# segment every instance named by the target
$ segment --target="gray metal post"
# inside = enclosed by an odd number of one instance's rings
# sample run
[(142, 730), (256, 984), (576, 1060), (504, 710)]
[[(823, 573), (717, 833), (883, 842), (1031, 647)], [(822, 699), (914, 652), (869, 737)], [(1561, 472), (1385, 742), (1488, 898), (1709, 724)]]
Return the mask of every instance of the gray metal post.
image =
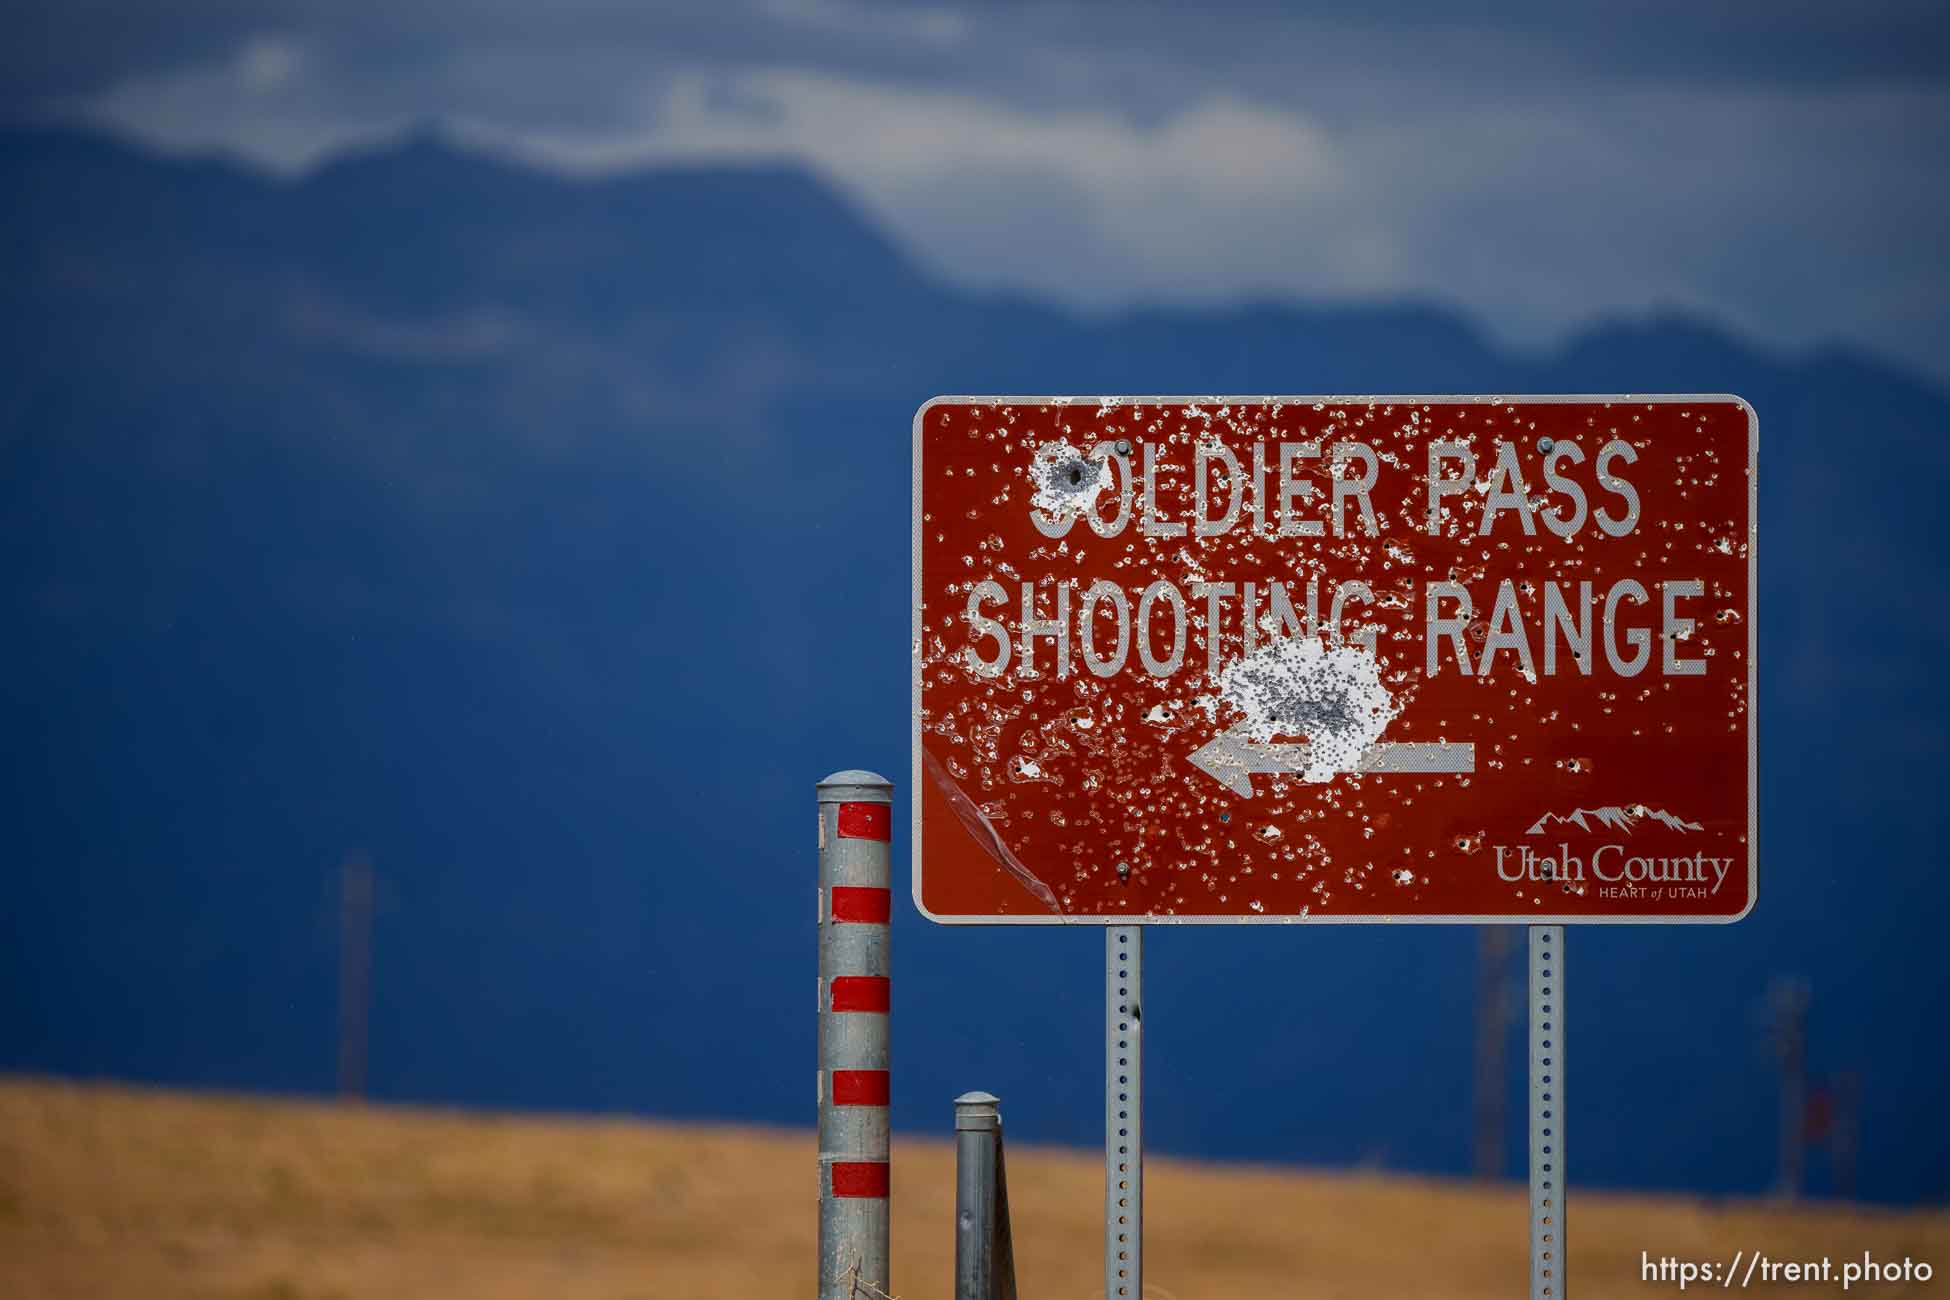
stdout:
[(819, 1257), (817, 1291), (818, 1300), (864, 1300), (891, 1293), (889, 1178), (889, 965), (891, 783), (870, 771), (837, 771), (818, 783), (820, 876), (818, 918), (819, 943), (818, 1040)]
[(955, 1099), (955, 1123), (957, 1138), (955, 1270), (955, 1300), (994, 1300), (995, 1274), (994, 1246), (997, 1233), (996, 1170), (1000, 1125), (997, 1097), (976, 1090)]
[(1529, 1061), (1528, 1066), (1530, 1245), (1530, 1300), (1564, 1300), (1566, 1293), (1566, 1201), (1563, 1097), (1565, 1077), (1563, 998), (1564, 992), (1564, 930), (1562, 926), (1530, 926), (1529, 931)]
[(1779, 1132), (1779, 1180), (1776, 1194), (1791, 1201), (1800, 1195), (1804, 1167), (1807, 1126), (1806, 1019), (1811, 1000), (1811, 990), (1807, 980), (1777, 977), (1770, 989), (1772, 1025), (1781, 1073)]
[(1506, 1106), (1508, 1033), (1514, 1014), (1514, 991), (1510, 959), (1516, 934), (1507, 926), (1487, 925), (1479, 927), (1475, 1027), (1472, 1140), (1474, 1176), (1488, 1182), (1501, 1177), (1506, 1163), (1504, 1148)]
[(1143, 1175), (1141, 1006), (1143, 927), (1135, 924), (1106, 928), (1106, 1083), (1105, 1294), (1108, 1300), (1142, 1300), (1142, 1181)]
[(340, 954), (338, 1083), (341, 1098), (362, 1100), (366, 1092), (369, 1043), (373, 921), (375, 890), (372, 863), (362, 855), (346, 859), (342, 867), (341, 949)]

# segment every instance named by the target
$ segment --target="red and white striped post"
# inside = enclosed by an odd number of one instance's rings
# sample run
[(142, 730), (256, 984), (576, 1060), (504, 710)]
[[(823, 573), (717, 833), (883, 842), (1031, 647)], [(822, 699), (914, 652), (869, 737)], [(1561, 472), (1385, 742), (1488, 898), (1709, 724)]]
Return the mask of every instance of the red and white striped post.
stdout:
[(818, 1300), (864, 1300), (891, 1293), (889, 1274), (889, 965), (891, 782), (869, 771), (849, 770), (834, 773), (818, 783), (820, 883), (819, 892), (819, 1025), (818, 1126), (820, 1194)]

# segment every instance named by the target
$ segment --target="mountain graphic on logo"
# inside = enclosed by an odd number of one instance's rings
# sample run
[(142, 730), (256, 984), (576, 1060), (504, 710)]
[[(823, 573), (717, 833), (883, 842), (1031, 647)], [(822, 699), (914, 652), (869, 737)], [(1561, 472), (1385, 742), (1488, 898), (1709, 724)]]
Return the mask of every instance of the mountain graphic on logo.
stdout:
[(1664, 810), (1651, 808), (1640, 803), (1625, 807), (1607, 806), (1591, 809), (1579, 808), (1568, 814), (1545, 813), (1528, 829), (1527, 834), (1534, 835), (1543, 834), (1547, 827), (1554, 825), (1571, 825), (1588, 832), (1597, 827), (1619, 830), (1630, 834), (1642, 820), (1652, 820), (1680, 833), (1704, 829), (1700, 824), (1687, 821)]

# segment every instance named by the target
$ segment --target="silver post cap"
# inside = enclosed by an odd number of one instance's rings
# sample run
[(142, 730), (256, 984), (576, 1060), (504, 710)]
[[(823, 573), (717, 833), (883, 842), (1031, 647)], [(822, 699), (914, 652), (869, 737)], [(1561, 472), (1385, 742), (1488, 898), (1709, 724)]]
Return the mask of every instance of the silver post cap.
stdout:
[(873, 772), (857, 769), (849, 769), (832, 773), (817, 783), (818, 803), (862, 802), (891, 804), (893, 785), (887, 779)]
[(956, 1127), (958, 1131), (985, 1131), (1000, 1128), (999, 1098), (989, 1093), (981, 1091), (972, 1091), (955, 1098), (956, 1116)]

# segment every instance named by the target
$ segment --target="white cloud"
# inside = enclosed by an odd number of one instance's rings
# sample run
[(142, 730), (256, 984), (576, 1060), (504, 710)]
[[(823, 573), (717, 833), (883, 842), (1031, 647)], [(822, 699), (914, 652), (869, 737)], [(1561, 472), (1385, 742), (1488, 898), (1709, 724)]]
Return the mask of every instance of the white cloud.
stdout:
[(274, 35), (261, 35), (247, 40), (240, 49), (233, 64), (234, 78), (245, 91), (260, 93), (277, 90), (289, 84), (302, 73), (303, 51), (299, 44), (285, 37)]
[[(449, 121), (479, 142), (571, 172), (601, 172), (675, 159), (796, 158), (844, 184), (942, 275), (974, 286), (1015, 288), (1093, 310), (1144, 301), (1214, 303), (1242, 297), (1431, 298), (1465, 307), (1512, 341), (1540, 345), (1593, 318), (1677, 306), (1717, 317), (1772, 345), (1849, 340), (1950, 374), (1950, 323), (1936, 238), (1950, 191), (1940, 159), (1950, 155), (1950, 91), (1928, 88), (1608, 83), (1532, 97), (1495, 79), (1430, 81), (1427, 60), (1376, 70), (1358, 112), (1348, 112), (1343, 78), (1272, 101), (1212, 85), (1187, 90), (1174, 110), (1139, 117), (1111, 103), (1020, 101), (986, 86), (920, 84), (788, 67), (624, 71), (607, 63), (600, 109), (584, 113), (496, 112), (493, 98), (471, 92)], [(267, 36), (222, 63), (126, 82), (86, 103), (89, 116), (169, 145), (226, 146), (286, 167), (443, 108), (438, 98), (354, 109), (299, 45)], [(453, 52), (437, 72), (472, 88), (487, 57), (497, 85), (520, 83), (525, 55), (500, 49), (487, 56)], [(854, 0), (781, 0), (799, 20), (825, 26), (878, 20)], [(529, 79), (543, 89), (566, 84), (562, 51), (536, 53)], [(937, 31), (926, 13), (906, 16), (915, 39), (960, 40), (947, 17)]]
[(737, 96), (769, 105), (766, 115), (716, 108), (715, 78), (680, 77), (637, 126), (575, 135), (477, 126), (480, 139), (555, 167), (596, 172), (678, 158), (796, 157), (843, 181), (942, 272), (966, 283), (1021, 288), (1097, 309), (1142, 301), (1218, 302), (1243, 296), (1432, 297), (1467, 306), (1512, 340), (1539, 345), (1596, 316), (1678, 306), (1721, 318), (1766, 342), (1793, 347), (1848, 337), (1941, 369), (1950, 316), (1923, 286), (1941, 281), (1933, 246), (1915, 233), (1946, 195), (1927, 150), (1949, 144), (1943, 129), (1918, 137), (1916, 122), (1950, 122), (1950, 94), (1932, 91), (1623, 90), (1551, 107), (1502, 102), (1333, 125), (1298, 111), (1212, 96), (1148, 126), (1102, 110), (1028, 112), (961, 92), (918, 90), (774, 70), (735, 78)]
[(100, 93), (56, 101), (55, 112), (134, 136), (166, 151), (221, 151), (233, 153), (277, 171), (297, 172), (344, 148), (399, 130), (412, 119), (397, 113), (371, 113), (349, 105), (316, 75), (304, 43), (285, 34), (265, 33), (246, 38), (231, 56), (166, 72), (133, 75)]

